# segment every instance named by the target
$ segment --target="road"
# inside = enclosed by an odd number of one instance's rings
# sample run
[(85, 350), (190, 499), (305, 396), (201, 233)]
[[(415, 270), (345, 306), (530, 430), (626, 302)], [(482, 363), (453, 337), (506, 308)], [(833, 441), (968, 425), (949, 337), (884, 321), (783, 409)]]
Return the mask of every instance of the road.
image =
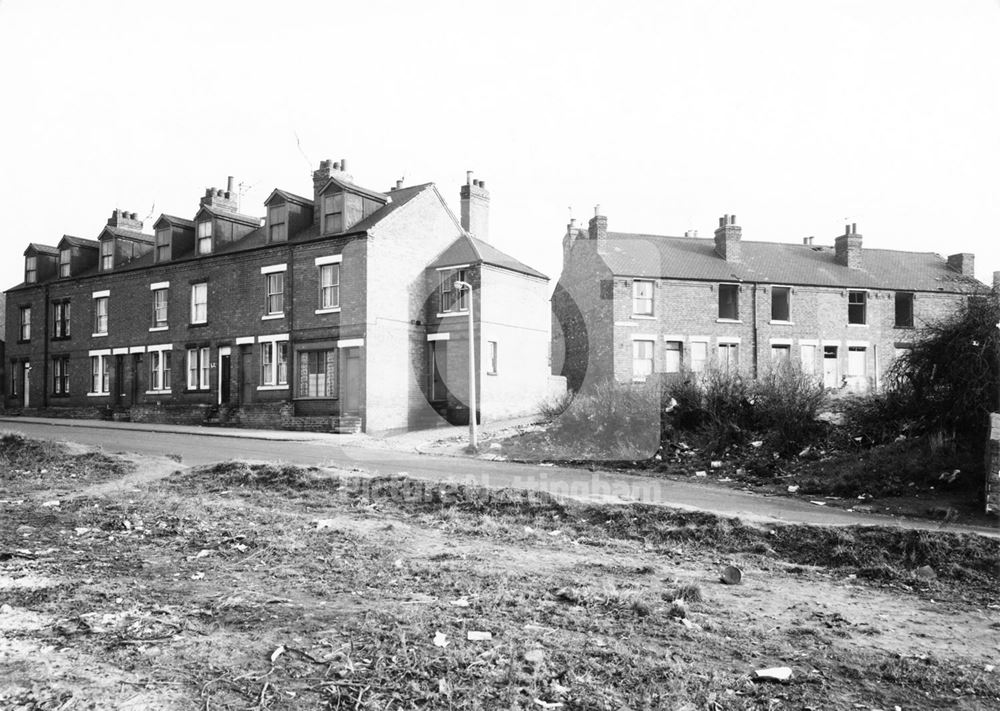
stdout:
[[(94, 421), (47, 421), (0, 417), (0, 431), (14, 430), (36, 439), (69, 441), (102, 448), (106, 452), (129, 452), (154, 456), (179, 455), (183, 464), (194, 466), (236, 459), (355, 469), (370, 475), (404, 475), (434, 482), (539, 490), (583, 500), (615, 502), (641, 502), (705, 511), (757, 521), (835, 525), (877, 525), (936, 530), (942, 525), (932, 521), (853, 512), (783, 497), (772, 497), (691, 482), (649, 478), (613, 472), (429, 455), (361, 445), (341, 436), (274, 432), (254, 434), (248, 431), (165, 426), (146, 426)], [(1000, 537), (997, 527), (950, 525), (947, 529)]]

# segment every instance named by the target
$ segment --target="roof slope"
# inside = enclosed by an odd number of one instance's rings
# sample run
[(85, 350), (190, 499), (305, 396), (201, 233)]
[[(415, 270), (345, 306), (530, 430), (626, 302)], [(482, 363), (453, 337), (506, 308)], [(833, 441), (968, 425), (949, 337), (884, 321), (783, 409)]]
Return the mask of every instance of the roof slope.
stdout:
[(60, 245), (65, 244), (78, 247), (94, 248), (98, 248), (100, 244), (99, 241), (95, 240), (68, 235), (64, 235), (60, 241)]
[(714, 239), (621, 233), (609, 233), (606, 248), (599, 253), (613, 274), (634, 276), (719, 281), (741, 281), (779, 284), (923, 291), (969, 292), (987, 288), (981, 282), (952, 270), (938, 254), (879, 249), (862, 249), (861, 269), (850, 269), (835, 262), (833, 247), (770, 242), (741, 241), (741, 262), (727, 262), (716, 253)]
[(484, 263), (536, 277), (548, 280), (547, 276), (515, 259), (486, 242), (465, 233), (458, 238), (437, 257), (428, 267), (433, 268), (444, 267), (461, 264)]

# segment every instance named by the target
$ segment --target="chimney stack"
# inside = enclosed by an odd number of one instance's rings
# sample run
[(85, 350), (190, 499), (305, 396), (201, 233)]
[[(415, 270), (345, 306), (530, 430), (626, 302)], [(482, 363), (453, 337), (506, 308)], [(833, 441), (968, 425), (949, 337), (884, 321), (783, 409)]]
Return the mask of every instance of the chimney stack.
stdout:
[(947, 256), (947, 263), (948, 267), (964, 276), (975, 277), (974, 268), (974, 254), (970, 253), (958, 253)]
[(461, 225), (464, 229), (475, 237), (484, 241), (489, 241), (489, 193), (486, 189), (484, 181), (473, 179), (473, 171), (467, 171), (467, 183), (461, 186), (460, 193), (461, 215)]
[(714, 234), (716, 253), (728, 262), (740, 262), (741, 254), (741, 227), (736, 224), (736, 216), (727, 214), (719, 218), (719, 225)]
[(814, 236), (803, 237), (803, 245), (805, 245), (809, 246), (813, 245), (814, 237)]
[(857, 233), (856, 222), (845, 226), (845, 233), (835, 238), (835, 259), (836, 263), (851, 269), (862, 269), (862, 235)]
[(143, 226), (143, 222), (137, 219), (137, 214), (133, 212), (124, 211), (120, 209), (115, 209), (107, 222), (109, 226), (132, 230), (141, 232)]
[(233, 185), (234, 177), (228, 176), (228, 190), (224, 190), (217, 188), (207, 188), (204, 197), (201, 198), (200, 205), (226, 212), (235, 213), (239, 210), (233, 191)]
[(604, 251), (607, 239), (607, 217), (601, 214), (601, 209), (599, 204), (595, 206), (595, 216), (589, 221), (588, 230), (588, 235), (589, 239), (595, 242), (598, 251)]

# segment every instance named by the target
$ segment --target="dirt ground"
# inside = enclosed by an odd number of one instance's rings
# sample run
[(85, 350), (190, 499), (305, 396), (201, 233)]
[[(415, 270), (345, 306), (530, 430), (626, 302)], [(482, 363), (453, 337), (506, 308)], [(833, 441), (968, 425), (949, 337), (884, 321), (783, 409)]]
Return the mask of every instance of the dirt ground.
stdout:
[[(988, 709), (1000, 706), (1000, 614), (996, 541), (925, 533), (875, 564), (860, 553), (873, 545), (874, 533), (810, 532), (804, 527), (756, 528), (716, 517), (637, 506), (583, 506), (516, 492), (446, 489), (403, 479), (366, 479), (357, 473), (231, 463), (192, 471), (169, 459), (118, 460), (78, 450), (42, 452), (4, 440), (17, 455), (0, 464), (0, 709), (658, 709)], [(758, 679), (756, 670), (788, 666), (788, 681)], [(719, 574), (727, 564), (741, 568), (742, 583), (725, 586)], [(899, 532), (886, 531), (884, 549), (894, 551)], [(917, 571), (924, 559), (933, 561), (935, 573)]]

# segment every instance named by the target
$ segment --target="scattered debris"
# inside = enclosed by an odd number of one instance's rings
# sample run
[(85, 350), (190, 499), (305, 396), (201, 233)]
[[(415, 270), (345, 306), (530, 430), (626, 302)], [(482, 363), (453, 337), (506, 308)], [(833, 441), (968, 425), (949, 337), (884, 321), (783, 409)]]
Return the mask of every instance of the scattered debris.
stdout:
[(467, 641), (488, 641), (492, 640), (492, 633), (487, 631), (467, 631)]
[(60, 502), (57, 500), (50, 500), (42, 503), (41, 506), (45, 508), (58, 507), (60, 506)]
[(528, 662), (534, 665), (539, 665), (545, 660), (545, 650), (537, 648), (525, 652), (524, 659)]
[(725, 585), (736, 585), (741, 583), (743, 575), (741, 569), (735, 566), (730, 565), (723, 568), (720, 579)]
[(723, 463), (721, 460), (712, 460), (710, 463), (710, 468), (717, 469), (717, 468), (721, 468)]
[(700, 470), (695, 472), (695, 476), (698, 477), (705, 477), (707, 476), (707, 472), (703, 470)]
[(763, 445), (763, 441), (761, 440), (757, 440), (750, 442), (750, 446), (754, 448), (759, 448)]
[(276, 661), (287, 649), (283, 645), (279, 645), (272, 653), (270, 656), (270, 663), (273, 665)]
[(439, 631), (437, 631), (434, 636), (433, 640), (433, 644), (438, 647), (444, 648), (449, 644), (447, 636)]
[(787, 488), (788, 493), (795, 493), (799, 490), (800, 486), (798, 485), (789, 485)]
[(470, 606), (468, 599), (463, 597), (457, 599), (449, 602), (449, 604), (456, 607), (460, 607), (465, 608)]
[(924, 581), (930, 581), (937, 578), (936, 572), (932, 566), (928, 565), (924, 565), (924, 566), (917, 568), (914, 572), (915, 577)]
[(788, 667), (772, 667), (774, 668), (759, 669), (755, 671), (756, 678), (761, 680), (778, 681), (784, 682), (789, 680), (792, 675), (792, 669)]
[(542, 708), (545, 709), (558, 709), (563, 707), (565, 705), (561, 702), (547, 702), (542, 700), (538, 698), (534, 698), (534, 702)]
[(811, 500), (810, 503), (819, 506), (825, 506), (827, 503), (823, 501)]
[(335, 519), (319, 519), (314, 522), (317, 530), (332, 529), (335, 527)]

